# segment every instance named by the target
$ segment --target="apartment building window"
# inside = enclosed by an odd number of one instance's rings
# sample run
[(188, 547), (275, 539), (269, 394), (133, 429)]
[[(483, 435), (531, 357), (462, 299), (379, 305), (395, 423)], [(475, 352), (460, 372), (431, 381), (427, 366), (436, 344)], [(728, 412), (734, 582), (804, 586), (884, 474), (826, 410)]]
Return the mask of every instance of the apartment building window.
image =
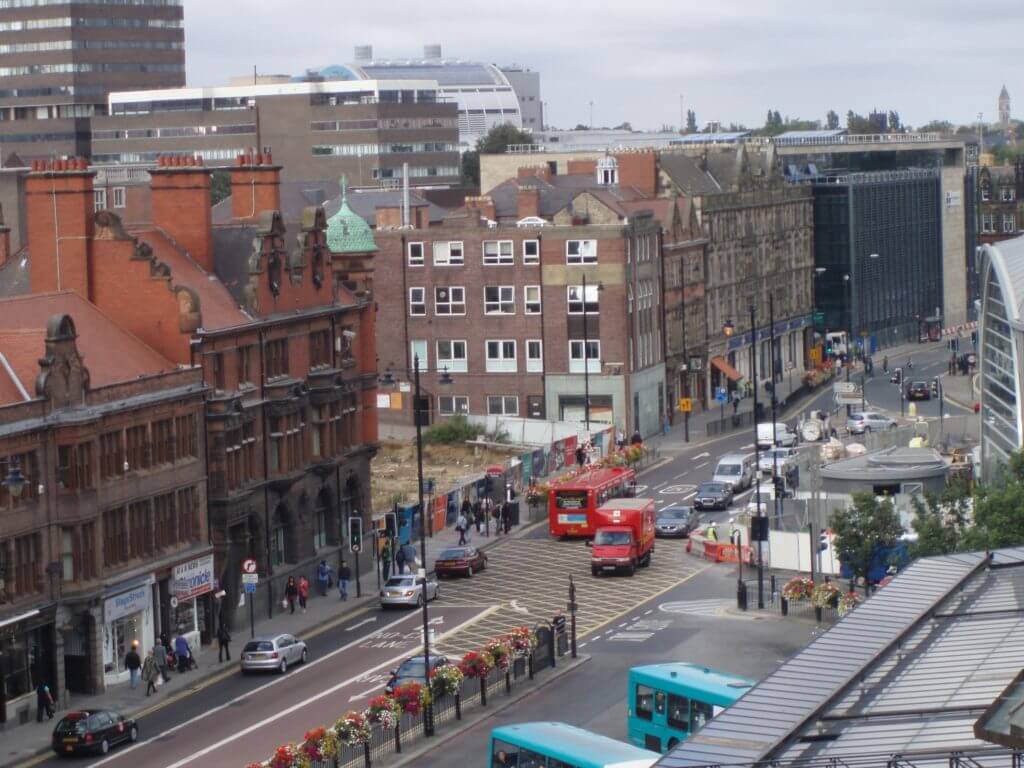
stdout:
[(97, 575), (96, 552), (96, 526), (93, 521), (82, 525), (79, 530), (78, 545), (79, 543), (78, 572), (79, 580), (86, 581), (94, 579)]
[(465, 340), (437, 340), (436, 345), (436, 361), (438, 369), (446, 369), (451, 373), (463, 373), (468, 372), (467, 345)]
[(176, 459), (193, 458), (198, 457), (197, 432), (197, 421), (195, 413), (189, 413), (175, 418)]
[(514, 264), (514, 242), (511, 240), (487, 240), (482, 243), (484, 265), (510, 265)]
[(465, 315), (466, 311), (464, 287), (458, 286), (438, 286), (434, 288), (435, 300), (435, 315)]
[(173, 428), (173, 419), (164, 419), (153, 422), (151, 426), (152, 432), (152, 453), (154, 465), (169, 464), (174, 461), (175, 445), (175, 438)]
[(523, 265), (539, 264), (540, 260), (540, 240), (532, 239), (534, 240), (523, 240), (522, 245)]
[(411, 267), (424, 266), (424, 244), (421, 242), (410, 242), (407, 247), (408, 249), (408, 265)]
[(162, 550), (174, 546), (177, 542), (177, 527), (175, 497), (175, 493), (167, 493), (153, 497), (154, 541), (155, 550)]
[[(569, 373), (584, 373), (585, 367), (588, 373), (601, 373), (600, 350), (600, 341), (588, 340), (585, 345), (584, 340), (570, 340), (569, 345), (570, 360), (569, 367)], [(584, 349), (586, 345), (586, 361), (584, 361)]]
[(224, 356), (222, 352), (215, 352), (209, 355), (210, 367), (211, 373), (210, 378), (215, 388), (219, 390), (224, 390), (226, 385), (224, 365)]
[(288, 342), (288, 338), (281, 338), (267, 341), (265, 345), (265, 366), (267, 379), (289, 375)]
[(984, 202), (988, 202), (991, 198), (990, 189), (987, 185), (982, 185), (980, 189), (981, 200)]
[(126, 207), (126, 187), (112, 187), (113, 208), (118, 209), (122, 209)]
[(42, 591), (43, 587), (42, 568), (42, 538), (40, 533), (35, 533), (16, 538), (14, 549), (13, 590), (14, 596), (20, 596), (27, 595)]
[(1002, 233), (1015, 233), (1016, 231), (1015, 216), (1011, 214), (1004, 214), (1002, 217)]
[(568, 314), (599, 314), (599, 286), (587, 284), (585, 292), (583, 285), (573, 285), (567, 286), (567, 296)]
[(566, 264), (589, 264), (597, 262), (597, 240), (568, 240), (566, 243)]
[(410, 367), (418, 367), (421, 372), (425, 371), (429, 368), (428, 353), (428, 342), (425, 340), (410, 340)]
[(189, 543), (197, 540), (199, 536), (199, 505), (198, 492), (195, 487), (182, 489), (177, 492), (178, 530), (178, 543)]
[(253, 382), (252, 369), (252, 359), (253, 345), (239, 346), (236, 351), (237, 375), (237, 383), (241, 385)]
[(486, 345), (486, 372), (491, 373), (513, 373), (517, 371), (516, 340), (487, 340)]
[(484, 290), (485, 310), (485, 315), (506, 315), (515, 313), (515, 300), (514, 295), (515, 291), (514, 286), (485, 286)]
[(94, 189), (93, 193), (94, 199), (94, 212), (105, 210), (107, 207), (107, 190), (103, 187), (98, 189)]
[(436, 266), (460, 266), (464, 264), (463, 245), (463, 241), (440, 241), (433, 243), (433, 264)]
[(76, 567), (76, 561), (78, 557), (78, 550), (77, 533), (74, 528), (61, 528), (61, 551), (62, 577), (65, 581), (70, 582), (75, 581), (76, 574), (78, 570)]
[(310, 355), (310, 365), (311, 369), (330, 366), (332, 362), (331, 349), (330, 331), (326, 329), (313, 332), (309, 335)]
[(995, 232), (995, 214), (981, 214), (981, 231), (987, 233), (991, 233)]
[(529, 373), (543, 373), (543, 345), (542, 340), (536, 339), (526, 341), (526, 371)]
[(1000, 197), (1001, 201), (1006, 202), (1012, 202), (1015, 198), (1015, 191), (1013, 187), (1002, 187), (1000, 191)]
[(124, 455), (123, 440), (123, 433), (119, 430), (102, 434), (100, 438), (101, 464), (100, 462), (101, 479), (105, 481), (119, 477), (123, 474)]
[(487, 409), (488, 415), (495, 415), (518, 416), (519, 411), (518, 406), (518, 397), (507, 395), (492, 395), (487, 397)]
[(60, 489), (68, 491), (74, 491), (90, 489), (95, 487), (95, 482), (93, 476), (93, 448), (92, 443), (82, 443), (73, 445), (58, 446), (58, 482)]
[(304, 463), (303, 441), (302, 436), (304, 425), (298, 413), (283, 416), (271, 417), (270, 422), (271, 439), (270, 462), (270, 471), (276, 473), (293, 471)]
[(541, 288), (539, 285), (528, 285), (524, 287), (524, 310), (526, 314), (542, 314)]
[(409, 312), (410, 316), (426, 316), (425, 288), (421, 287), (411, 287), (409, 290)]
[(152, 523), (152, 513), (150, 499), (131, 503), (128, 508), (130, 559), (139, 559), (153, 554)]
[(438, 398), (438, 412), (442, 415), (451, 415), (460, 414), (465, 415), (469, 413), (469, 401), (468, 396), (445, 395)]
[(117, 507), (103, 512), (104, 554), (104, 562), (107, 567), (114, 566), (127, 560), (128, 546), (127, 532), (124, 507)]

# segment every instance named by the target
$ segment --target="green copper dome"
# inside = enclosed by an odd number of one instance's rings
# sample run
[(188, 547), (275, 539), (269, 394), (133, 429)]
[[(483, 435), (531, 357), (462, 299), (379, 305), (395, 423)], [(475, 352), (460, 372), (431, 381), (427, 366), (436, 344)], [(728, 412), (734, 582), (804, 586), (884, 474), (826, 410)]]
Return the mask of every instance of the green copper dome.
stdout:
[(372, 230), (365, 220), (349, 207), (347, 201), (347, 183), (345, 177), (341, 178), (341, 205), (338, 211), (327, 220), (327, 243), (329, 250), (333, 253), (354, 253), (371, 252), (377, 250)]

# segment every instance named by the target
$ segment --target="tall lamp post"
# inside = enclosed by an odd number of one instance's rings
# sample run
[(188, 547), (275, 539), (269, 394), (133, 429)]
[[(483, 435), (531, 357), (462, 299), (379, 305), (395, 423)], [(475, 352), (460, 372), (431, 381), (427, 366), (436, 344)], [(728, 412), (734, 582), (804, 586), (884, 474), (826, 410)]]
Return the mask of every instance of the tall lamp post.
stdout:
[[(424, 688), (430, 693), (430, 647), (427, 591), (426, 522), (427, 511), (424, 501), (422, 422), (430, 409), (423, 406), (420, 376), (421, 372), (428, 369), (421, 369), (418, 355), (414, 355), (412, 371), (414, 382), (413, 414), (416, 433), (417, 472), (418, 486), (418, 504), (420, 511), (420, 546), (421, 566), (417, 575), (417, 580), (421, 586), (424, 671)], [(429, 736), (434, 735), (434, 728), (432, 704), (429, 699), (424, 708), (424, 735)], [(438, 384), (449, 386), (453, 381), (446, 368), (442, 368)], [(394, 377), (389, 370), (382, 378), (384, 384), (394, 384)]]
[[(685, 289), (686, 280), (685, 277), (685, 262), (680, 271), (682, 275), (682, 282), (680, 290), (681, 296), (681, 320), (682, 342), (682, 363), (680, 367), (683, 374), (682, 381), (682, 397), (689, 398), (689, 382), (690, 378), (689, 371), (689, 363), (687, 341), (686, 314)], [(689, 425), (690, 409), (684, 412), (684, 441), (689, 443)]]
[(777, 467), (778, 457), (774, 449), (778, 446), (777, 427), (777, 416), (776, 412), (777, 402), (775, 389), (777, 380), (774, 323), (774, 303), (773, 294), (769, 293), (770, 348), (770, 364), (769, 369), (771, 377), (771, 384), (769, 390), (771, 407), (773, 444), (772, 451), (772, 479), (774, 500), (773, 507), (776, 528), (781, 528), (782, 506), (783, 502), (779, 487)]

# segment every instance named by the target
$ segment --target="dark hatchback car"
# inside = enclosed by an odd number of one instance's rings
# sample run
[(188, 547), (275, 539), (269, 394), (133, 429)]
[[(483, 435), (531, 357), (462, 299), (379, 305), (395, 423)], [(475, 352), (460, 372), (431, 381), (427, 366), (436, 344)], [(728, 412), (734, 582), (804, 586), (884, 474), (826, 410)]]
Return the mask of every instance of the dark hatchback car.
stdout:
[(107, 754), (112, 747), (122, 743), (138, 741), (138, 728), (135, 720), (107, 710), (71, 711), (59, 721), (52, 735), (52, 749), (59, 755), (98, 754)]
[(906, 396), (907, 400), (931, 400), (931, 395), (930, 388), (928, 383), (923, 381), (913, 381), (908, 384), (906, 390)]
[(486, 555), (480, 550), (474, 547), (465, 546), (446, 549), (441, 552), (435, 562), (434, 570), (437, 577), (459, 575), (471, 576), (475, 573), (485, 569), (487, 561)]
[(698, 510), (725, 510), (731, 505), (733, 498), (733, 490), (729, 484), (707, 480), (699, 485), (693, 500), (694, 508)]
[(676, 505), (671, 505), (657, 512), (655, 524), (655, 537), (672, 538), (685, 538), (689, 536), (690, 532), (697, 528), (701, 515), (690, 506)]
[[(424, 658), (421, 654), (405, 660), (397, 669), (391, 671), (390, 678), (385, 686), (385, 692), (391, 694), (396, 687), (413, 682), (424, 684)], [(449, 662), (446, 656), (430, 654), (430, 661), (431, 674), (439, 667)]]

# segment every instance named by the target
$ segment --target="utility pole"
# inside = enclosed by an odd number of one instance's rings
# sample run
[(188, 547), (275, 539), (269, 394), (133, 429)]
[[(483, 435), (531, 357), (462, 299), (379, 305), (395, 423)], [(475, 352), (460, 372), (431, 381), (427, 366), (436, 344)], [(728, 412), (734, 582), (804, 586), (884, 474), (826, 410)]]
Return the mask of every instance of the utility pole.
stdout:
[[(687, 341), (685, 288), (686, 290), (686, 267), (684, 254), (681, 258), (680, 266), (681, 282), (680, 290), (681, 296), (681, 319), (682, 341), (682, 361), (681, 365), (682, 373), (682, 397), (690, 398), (689, 383), (690, 378)], [(689, 443), (689, 427), (690, 409), (684, 411), (684, 441)]]
[(774, 449), (778, 447), (777, 434), (777, 415), (776, 411), (777, 401), (775, 392), (776, 380), (776, 361), (774, 323), (774, 299), (773, 294), (769, 293), (770, 351), (770, 364), (769, 369), (771, 380), (769, 392), (771, 399), (772, 429), (773, 442), (772, 461), (772, 483), (773, 487), (775, 524), (777, 529), (781, 527), (782, 505), (781, 495), (778, 486), (778, 477), (777, 470), (778, 460)]
[[(757, 381), (756, 316), (755, 306), (752, 302), (749, 306), (751, 334), (751, 379), (756, 384), (753, 388), (754, 436), (755, 467), (759, 466), (758, 419)], [(762, 531), (758, 525), (758, 562), (757, 566), (758, 578), (758, 608), (764, 610), (764, 585), (763, 580)], [(755, 485), (755, 491), (758, 519), (764, 515), (761, 503), (760, 482), (758, 478)]]

